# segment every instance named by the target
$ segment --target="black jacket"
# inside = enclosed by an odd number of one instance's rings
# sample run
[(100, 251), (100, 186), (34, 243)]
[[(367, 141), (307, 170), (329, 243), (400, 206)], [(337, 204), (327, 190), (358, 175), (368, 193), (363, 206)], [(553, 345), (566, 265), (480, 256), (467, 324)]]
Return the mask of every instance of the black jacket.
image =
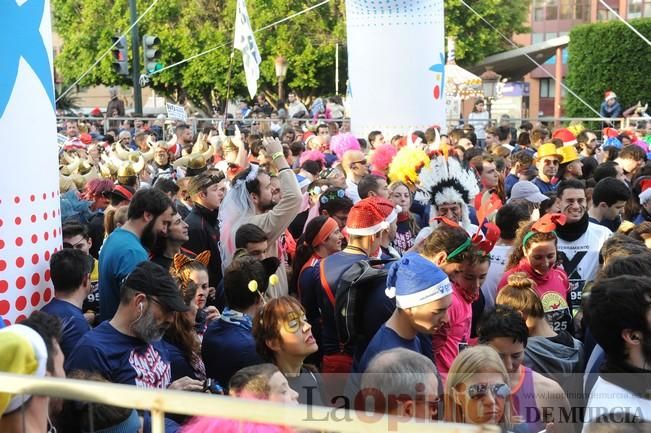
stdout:
[(219, 247), (218, 210), (212, 211), (196, 203), (192, 210), (184, 220), (188, 225), (189, 240), (182, 246), (196, 254), (199, 254), (207, 249), (212, 253), (208, 267), (209, 281), (211, 287), (216, 287), (222, 279), (221, 262)]

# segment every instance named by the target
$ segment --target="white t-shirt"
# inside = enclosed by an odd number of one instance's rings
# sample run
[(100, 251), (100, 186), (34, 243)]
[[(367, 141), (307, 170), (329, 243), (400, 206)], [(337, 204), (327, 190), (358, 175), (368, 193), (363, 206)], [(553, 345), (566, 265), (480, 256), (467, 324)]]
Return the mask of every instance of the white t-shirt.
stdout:
[(352, 180), (348, 179), (346, 179), (347, 188), (345, 190), (345, 195), (353, 201), (353, 203), (356, 203), (361, 200), (358, 190), (358, 185), (353, 182)]
[(618, 386), (599, 377), (591, 391), (586, 408), (582, 433), (587, 433), (590, 423), (603, 415), (610, 413), (629, 413), (647, 421), (651, 420), (651, 400), (642, 398), (625, 389)]
[(559, 257), (564, 269), (568, 276), (571, 294), (570, 293), (573, 313), (580, 309), (583, 290), (587, 282), (591, 282), (595, 279), (599, 266), (599, 252), (604, 242), (612, 233), (608, 228), (590, 222), (586, 231), (581, 237), (572, 242), (568, 242), (558, 237), (558, 251)]
[(485, 302), (485, 307), (484, 311), (488, 311), (494, 309), (498, 283), (502, 277), (505, 271), (505, 267), (513, 247), (509, 245), (496, 245), (490, 253), (491, 259), (490, 266), (485, 280), (481, 288), (482, 293), (484, 294)]
[(489, 120), (489, 116), (487, 111), (483, 111), (481, 112), (471, 112), (468, 116), (468, 123), (474, 127), (474, 131), (477, 137), (477, 139), (482, 140), (486, 139), (486, 135), (485, 128)]

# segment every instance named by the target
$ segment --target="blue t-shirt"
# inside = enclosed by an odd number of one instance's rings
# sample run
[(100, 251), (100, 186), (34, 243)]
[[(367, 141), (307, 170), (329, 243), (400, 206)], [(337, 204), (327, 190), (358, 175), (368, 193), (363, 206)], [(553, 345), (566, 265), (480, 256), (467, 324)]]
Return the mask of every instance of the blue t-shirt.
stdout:
[(2, 316), (0, 316), (0, 329), (4, 328), (5, 326), (4, 320)]
[(541, 179), (537, 177), (531, 182), (536, 185), (542, 194), (545, 194), (549, 192), (557, 190), (556, 189), (556, 185), (549, 183), (545, 182)]
[(86, 320), (81, 309), (69, 302), (54, 298), (40, 310), (46, 313), (58, 317), (61, 323), (62, 331), (62, 337), (60, 343), (62, 351), (66, 359), (71, 355), (72, 351), (83, 335), (92, 330), (89, 324)]
[(99, 282), (100, 304), (100, 321), (109, 320), (113, 317), (119, 305), (120, 287), (123, 280), (139, 263), (149, 260), (147, 252), (136, 235), (129, 231), (118, 228), (104, 241), (99, 258)]
[(381, 352), (396, 348), (404, 348), (421, 354), (421, 346), (419, 338), (409, 339), (405, 339), (398, 335), (395, 331), (384, 324), (379, 329), (368, 345), (359, 363), (354, 363), (352, 373), (363, 373), (372, 359)]
[(137, 338), (125, 335), (116, 330), (109, 322), (105, 321), (83, 336), (72, 352), (71, 356), (66, 358), (65, 369), (68, 373), (75, 370), (81, 370), (99, 373), (109, 381), (113, 383), (133, 385), (143, 388), (151, 388), (164, 389), (168, 387), (171, 381), (171, 369), (168, 352), (161, 341), (150, 343), (146, 343)]
[[(218, 381), (221, 386), (226, 389), (231, 378), (236, 372), (245, 367), (263, 363), (261, 357), (257, 354), (250, 321), (231, 322), (224, 320), (223, 316), (210, 323), (203, 337), (202, 346), (202, 358), (205, 365), (207, 377)], [(226, 309), (224, 313), (230, 311)]]
[(510, 197), (513, 186), (519, 181), (519, 177), (511, 173), (506, 176), (506, 177), (504, 181), (504, 186), (507, 197)]

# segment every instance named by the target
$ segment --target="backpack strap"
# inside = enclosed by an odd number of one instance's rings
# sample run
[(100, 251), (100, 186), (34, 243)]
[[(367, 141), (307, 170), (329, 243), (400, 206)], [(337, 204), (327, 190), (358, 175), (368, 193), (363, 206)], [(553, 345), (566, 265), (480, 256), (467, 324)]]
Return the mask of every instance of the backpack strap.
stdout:
[(325, 275), (325, 268), (324, 266), (325, 260), (321, 260), (319, 264), (320, 278), (321, 284), (329, 300), (333, 307), (335, 307), (335, 297)]

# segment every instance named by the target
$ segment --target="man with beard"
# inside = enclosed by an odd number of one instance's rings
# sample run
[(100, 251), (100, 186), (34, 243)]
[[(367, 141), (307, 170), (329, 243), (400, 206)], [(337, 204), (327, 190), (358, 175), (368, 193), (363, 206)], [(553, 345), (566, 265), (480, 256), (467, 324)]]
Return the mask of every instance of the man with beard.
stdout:
[(155, 244), (158, 236), (166, 234), (174, 213), (171, 200), (161, 191), (151, 188), (136, 191), (129, 205), (126, 223), (112, 232), (104, 243), (99, 258), (100, 321), (110, 319), (115, 313), (118, 307), (120, 295), (120, 285), (122, 281), (139, 263), (148, 260), (147, 250), (152, 248)]
[(606, 362), (590, 394), (585, 413), (583, 432), (588, 430), (591, 423), (604, 413), (628, 413), (640, 420), (651, 420), (651, 360), (651, 277), (637, 275), (633, 276), (624, 275), (611, 278), (603, 278), (593, 286), (585, 308), (585, 318), (593, 336), (606, 353)]
[(152, 252), (151, 261), (169, 270), (173, 262), (173, 259), (176, 254), (181, 253), (194, 257), (193, 253), (187, 250), (184, 250), (180, 247), (189, 240), (188, 224), (184, 221), (179, 213), (175, 212), (172, 218), (172, 221), (167, 231), (166, 235), (158, 237), (157, 242)]
[[(280, 182), (280, 200), (276, 203), (273, 199), (273, 189), (271, 177), (256, 165), (252, 165), (238, 174), (233, 181), (231, 190), (227, 193), (220, 211), (220, 237), (223, 266), (228, 266), (232, 258), (235, 248), (235, 235), (239, 227), (244, 224), (251, 223), (261, 228), (268, 235), (268, 242), (267, 257), (279, 257), (277, 241), (285, 231), (299, 212), (302, 202), (302, 195), (295, 175), (292, 171), (284, 155), (281, 142), (277, 139), (265, 138), (263, 142), (266, 154), (271, 156), (273, 163), (278, 171), (278, 178)], [(287, 294), (288, 285), (285, 267), (280, 265), (276, 273), (279, 279), (279, 284), (272, 287), (268, 292), (271, 298)], [(275, 290), (276, 286), (283, 290)]]
[[(557, 194), (557, 203), (560, 210), (567, 218), (565, 225), (560, 225), (556, 228), (558, 257), (569, 279), (573, 314), (575, 315), (580, 310), (583, 289), (587, 283), (595, 279), (599, 266), (599, 252), (605, 240), (612, 234), (610, 230), (603, 226), (589, 221), (584, 182), (577, 180), (566, 180), (558, 183)], [(580, 323), (580, 315), (575, 319), (575, 323)]]
[(590, 131), (586, 130), (577, 135), (577, 145), (579, 148), (581, 157), (581, 161), (583, 165), (583, 178), (588, 179), (591, 177), (598, 164), (595, 154), (596, 150), (599, 145), (596, 135)]
[(222, 267), (218, 244), (220, 237), (217, 223), (219, 212), (219, 208), (224, 198), (226, 187), (226, 181), (224, 175), (219, 171), (206, 171), (191, 178), (188, 184), (187, 191), (193, 203), (193, 208), (185, 219), (188, 226), (188, 239), (183, 245), (183, 249), (196, 255), (204, 251), (209, 250), (211, 254), (208, 269), (210, 287), (217, 287), (222, 279)]
[(176, 127), (175, 132), (177, 138), (177, 142), (181, 148), (181, 155), (188, 155), (192, 153), (193, 141), (193, 134), (192, 129), (187, 124), (181, 124)]
[(163, 335), (174, 319), (175, 312), (182, 313), (190, 310), (183, 301), (178, 288), (168, 271), (153, 262), (142, 262), (130, 273), (120, 288), (120, 303), (115, 315), (82, 337), (71, 355), (66, 361), (65, 367), (67, 372), (78, 370), (99, 373), (109, 381), (114, 383), (134, 385), (141, 388), (170, 389), (197, 391), (202, 391), (202, 382), (186, 377), (171, 382), (171, 368), (168, 353), (161, 341)]

